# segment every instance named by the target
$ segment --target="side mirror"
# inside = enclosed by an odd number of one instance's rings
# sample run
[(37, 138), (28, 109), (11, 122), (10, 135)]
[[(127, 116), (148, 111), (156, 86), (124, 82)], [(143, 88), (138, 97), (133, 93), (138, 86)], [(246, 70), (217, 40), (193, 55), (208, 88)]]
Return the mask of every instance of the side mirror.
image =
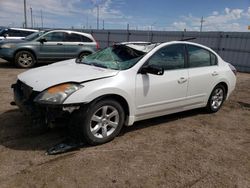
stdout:
[(146, 73), (150, 74), (159, 75), (163, 75), (164, 73), (164, 69), (162, 67), (155, 65), (149, 65), (147, 66), (143, 66), (140, 71), (141, 74), (148, 74)]
[(5, 33), (4, 36), (4, 38), (7, 38), (9, 35)]
[(44, 42), (48, 42), (47, 41), (46, 39), (42, 37), (43, 38), (38, 39), (39, 42), (43, 44)]

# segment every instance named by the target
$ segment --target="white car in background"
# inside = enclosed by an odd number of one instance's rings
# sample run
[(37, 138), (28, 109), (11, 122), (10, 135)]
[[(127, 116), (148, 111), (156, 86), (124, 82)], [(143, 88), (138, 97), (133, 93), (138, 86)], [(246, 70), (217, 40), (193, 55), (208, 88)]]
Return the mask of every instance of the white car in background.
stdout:
[(215, 52), (209, 48), (195, 43), (179, 41), (156, 44), (141, 45), (131, 44), (119, 44), (112, 46), (80, 59), (64, 61), (43, 67), (33, 69), (18, 75), (18, 79), (17, 83), (13, 85), (15, 103), (25, 112), (34, 118), (42, 120), (47, 124), (52, 123), (62, 118), (69, 121), (70, 126), (74, 126), (78, 134), (90, 144), (94, 145), (108, 142), (118, 135), (121, 129), (124, 124), (130, 126), (137, 121), (196, 108), (201, 108), (205, 107), (209, 112), (217, 112), (235, 88), (236, 81), (235, 70), (233, 66), (226, 62)]
[(5, 39), (10, 40), (19, 39), (23, 39), (27, 36), (32, 34), (36, 32), (38, 32), (38, 30), (32, 29), (15, 28), (5, 28), (1, 30), (0, 31), (0, 41)]

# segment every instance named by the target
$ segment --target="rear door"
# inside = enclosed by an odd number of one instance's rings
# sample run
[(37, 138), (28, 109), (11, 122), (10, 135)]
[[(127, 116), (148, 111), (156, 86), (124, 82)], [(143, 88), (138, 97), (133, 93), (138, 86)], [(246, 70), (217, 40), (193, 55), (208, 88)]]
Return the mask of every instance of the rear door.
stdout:
[(67, 59), (70, 58), (75, 58), (91, 44), (93, 43), (93, 41), (87, 37), (84, 36), (76, 33), (72, 33), (70, 32), (65, 34), (64, 44), (65, 48), (65, 55)]
[(210, 94), (217, 81), (219, 74), (217, 62), (217, 57), (211, 52), (201, 47), (187, 44), (188, 59), (189, 65), (188, 71), (189, 77), (189, 83), (187, 95), (188, 98), (190, 103), (203, 104), (205, 105)]

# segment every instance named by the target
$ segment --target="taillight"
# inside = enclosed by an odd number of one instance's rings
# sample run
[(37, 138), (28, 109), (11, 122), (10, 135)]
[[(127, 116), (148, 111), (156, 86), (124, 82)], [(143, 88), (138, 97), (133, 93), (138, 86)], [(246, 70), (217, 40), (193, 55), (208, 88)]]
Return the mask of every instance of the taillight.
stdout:
[(97, 50), (100, 49), (99, 43), (98, 43), (94, 37), (93, 36), (95, 43), (96, 41), (96, 48)]
[(237, 71), (235, 67), (229, 63), (228, 64), (229, 66), (232, 71), (236, 76), (237, 72)]
[(97, 50), (100, 49), (99, 43), (97, 41), (96, 43), (96, 48)]

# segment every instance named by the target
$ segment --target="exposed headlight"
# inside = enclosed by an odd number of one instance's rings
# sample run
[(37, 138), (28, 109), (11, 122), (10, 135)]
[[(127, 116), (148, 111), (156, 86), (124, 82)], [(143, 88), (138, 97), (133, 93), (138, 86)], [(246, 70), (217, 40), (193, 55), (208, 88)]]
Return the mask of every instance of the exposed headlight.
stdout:
[(14, 44), (5, 44), (1, 45), (1, 48), (15, 48), (17, 46)]
[(34, 101), (40, 103), (58, 104), (62, 104), (66, 99), (67, 98), (73, 93), (83, 87), (83, 86), (79, 84), (69, 83), (65, 83), (67, 84), (62, 84), (55, 86), (52, 87), (39, 94), (35, 99)]

